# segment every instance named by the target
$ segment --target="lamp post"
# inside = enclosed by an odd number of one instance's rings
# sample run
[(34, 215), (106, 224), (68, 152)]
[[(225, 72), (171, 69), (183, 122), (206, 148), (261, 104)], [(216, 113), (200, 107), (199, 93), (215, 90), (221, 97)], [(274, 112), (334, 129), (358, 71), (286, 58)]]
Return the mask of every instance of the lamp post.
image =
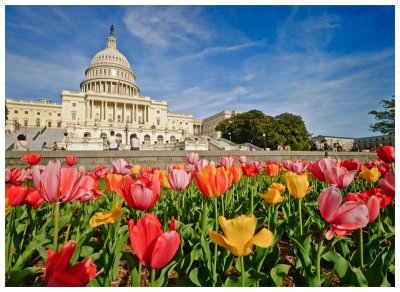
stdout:
[(128, 132), (129, 128), (127, 122), (125, 125), (126, 142), (126, 145), (128, 145)]
[(266, 151), (266, 135), (267, 134), (263, 133), (264, 145), (264, 151)]
[(197, 143), (198, 139), (199, 138), (195, 137), (195, 151), (197, 147)]
[(155, 130), (156, 126), (155, 128), (154, 122), (153, 125), (151, 127), (152, 131), (153, 141), (156, 140), (154, 138)]
[(230, 141), (231, 143), (231, 132), (227, 133), (229, 134)]
[(207, 139), (207, 143), (208, 141), (207, 145), (209, 152), (210, 150), (210, 145), (209, 147), (210, 141), (212, 139), (208, 138)]

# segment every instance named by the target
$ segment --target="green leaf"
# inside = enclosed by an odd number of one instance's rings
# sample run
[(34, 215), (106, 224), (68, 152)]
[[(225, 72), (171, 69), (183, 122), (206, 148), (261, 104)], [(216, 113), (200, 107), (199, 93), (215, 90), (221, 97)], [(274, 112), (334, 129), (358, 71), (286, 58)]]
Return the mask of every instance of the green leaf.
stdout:
[(178, 263), (178, 261), (172, 261), (171, 263), (164, 267), (161, 271), (159, 276), (157, 280), (154, 281), (154, 287), (159, 287), (166, 286), (168, 282), (169, 275)]
[(189, 274), (189, 278), (196, 286), (203, 287), (210, 286), (211, 282), (211, 279), (210, 274), (206, 267), (202, 266), (201, 266), (192, 270)]
[(17, 261), (13, 267), (12, 266), (11, 272), (20, 271), (25, 264), (28, 259), (29, 261), (29, 259), (35, 251), (36, 250), (33, 246), (32, 244), (29, 244), (25, 251), (19, 256)]
[(200, 241), (200, 244), (203, 250), (204, 258), (206, 265), (210, 273), (212, 272), (211, 263), (211, 253), (209, 244), (202, 235)]
[(24, 283), (25, 278), (31, 275), (40, 269), (40, 267), (30, 267), (11, 273), (11, 274), (10, 278), (6, 281), (6, 287), (12, 287), (25, 286)]
[(282, 284), (283, 280), (289, 272), (290, 266), (285, 264), (280, 264), (271, 269), (270, 276), (271, 274), (271, 279), (272, 279), (276, 287), (280, 287)]
[(334, 251), (325, 249), (322, 255), (322, 258), (327, 261), (330, 262), (334, 263), (334, 268), (339, 278), (343, 278), (346, 274), (348, 270), (349, 264), (341, 255)]

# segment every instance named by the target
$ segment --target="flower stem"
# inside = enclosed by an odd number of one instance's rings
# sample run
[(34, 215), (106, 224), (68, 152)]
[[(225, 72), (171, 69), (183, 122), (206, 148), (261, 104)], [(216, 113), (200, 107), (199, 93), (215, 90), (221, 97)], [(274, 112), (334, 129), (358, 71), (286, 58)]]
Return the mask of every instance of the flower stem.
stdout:
[(151, 271), (151, 287), (154, 287), (155, 277), (155, 272), (156, 270), (152, 268)]
[[(213, 283), (214, 287), (216, 286), (217, 278), (217, 252), (218, 252), (217, 248), (217, 244), (214, 244), (214, 256), (213, 273)], [(214, 202), (215, 223), (215, 230), (218, 231), (218, 216), (217, 201), (217, 197), (215, 197)]]
[(245, 275), (244, 268), (244, 260), (243, 256), (238, 257), (240, 258), (241, 268), (241, 286), (244, 287), (245, 287), (244, 282)]
[(381, 217), (379, 212), (378, 217), (378, 237), (382, 236), (381, 235)]
[(250, 196), (251, 194), (250, 201), (250, 214), (253, 215), (254, 206), (253, 204), (254, 190), (254, 186), (252, 186), (251, 188), (251, 192)]
[(270, 230), (270, 222), (271, 212), (272, 204), (270, 204), (268, 210), (268, 230)]
[(58, 230), (59, 212), (60, 202), (56, 202), (58, 203), (55, 203), (54, 216), (54, 236), (53, 247), (56, 253), (57, 251), (58, 253)]
[(300, 231), (300, 236), (304, 235), (303, 234), (303, 230), (302, 217), (302, 201), (303, 199), (302, 198), (298, 200), (298, 209), (299, 215)]
[(142, 267), (142, 263), (143, 262), (139, 261), (138, 272), (138, 276), (139, 280), (138, 287), (141, 287), (141, 281)]
[(360, 267), (363, 272), (364, 263), (363, 254), (363, 232), (361, 227), (359, 230), (359, 242), (360, 258)]
[(316, 270), (318, 282), (320, 287), (321, 287), (321, 279), (320, 274), (321, 276), (320, 267), (320, 263), (322, 251), (322, 247), (324, 239), (325, 233), (326, 233), (326, 229), (325, 227), (320, 235), (319, 243), (318, 245), (316, 257)]
[(177, 219), (179, 226), (180, 224), (180, 197), (178, 192), (174, 191), (177, 196)]

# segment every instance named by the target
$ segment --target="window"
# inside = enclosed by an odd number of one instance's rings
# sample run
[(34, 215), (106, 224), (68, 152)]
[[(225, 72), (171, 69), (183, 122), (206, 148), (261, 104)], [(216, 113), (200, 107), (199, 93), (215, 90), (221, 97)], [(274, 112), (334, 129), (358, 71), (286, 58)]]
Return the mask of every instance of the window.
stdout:
[(160, 118), (157, 118), (157, 125), (160, 125)]
[(28, 111), (25, 111), (25, 114), (28, 114)]
[(157, 114), (161, 113), (159, 112), (161, 111), (157, 110)]
[(163, 140), (164, 140), (162, 135), (159, 135), (157, 138), (157, 144), (163, 144)]
[(40, 114), (40, 112), (37, 112), (38, 117)]
[(58, 116), (61, 116), (61, 113), (58, 113)]
[(76, 103), (72, 103), (72, 106), (75, 107), (76, 107)]
[(28, 125), (28, 120), (24, 120), (24, 126), (27, 127)]
[(72, 113), (72, 120), (76, 120), (76, 112), (72, 112), (71, 115)]
[(57, 124), (57, 128), (61, 128), (61, 121), (58, 121)]
[(120, 122), (121, 122), (121, 115), (118, 115), (117, 117), (117, 121)]
[(150, 145), (150, 136), (149, 135), (145, 135), (144, 138), (144, 144), (146, 145)]
[(40, 127), (40, 120), (38, 117), (36, 120), (36, 127)]
[(131, 123), (131, 120), (129, 115), (126, 116), (126, 121), (127, 123)]
[(17, 114), (18, 112), (18, 110), (14, 110), (14, 113)]
[(49, 116), (53, 115), (51, 114), (53, 113), (49, 112)]
[(52, 121), (48, 121), (47, 127), (51, 128), (52, 123), (50, 122)]

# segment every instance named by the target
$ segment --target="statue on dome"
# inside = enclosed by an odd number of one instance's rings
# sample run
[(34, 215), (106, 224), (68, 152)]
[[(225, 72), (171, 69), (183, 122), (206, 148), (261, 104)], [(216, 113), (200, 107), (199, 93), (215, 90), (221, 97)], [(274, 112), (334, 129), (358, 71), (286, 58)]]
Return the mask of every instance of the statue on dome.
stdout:
[(111, 25), (110, 30), (110, 36), (114, 36), (114, 27), (115, 26)]

